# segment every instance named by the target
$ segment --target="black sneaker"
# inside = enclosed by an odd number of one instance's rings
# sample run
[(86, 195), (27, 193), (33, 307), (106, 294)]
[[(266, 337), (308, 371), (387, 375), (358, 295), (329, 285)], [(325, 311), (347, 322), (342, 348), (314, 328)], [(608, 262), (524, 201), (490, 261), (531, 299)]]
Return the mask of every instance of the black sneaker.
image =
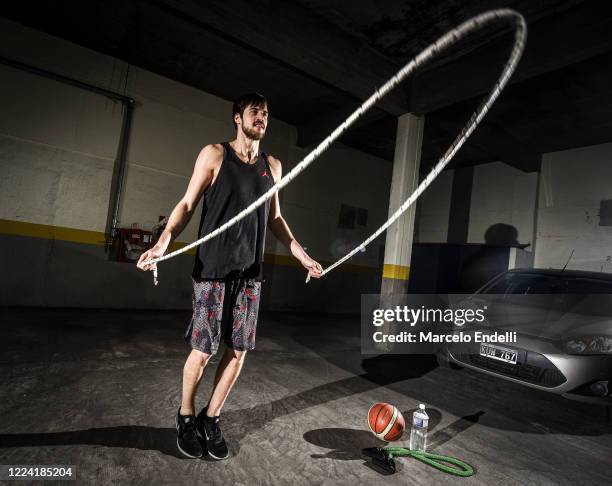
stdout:
[(206, 414), (207, 409), (206, 407), (197, 415), (197, 431), (199, 436), (205, 444), (208, 454), (213, 458), (219, 460), (226, 459), (229, 455), (229, 451), (221, 430), (219, 417), (207, 417)]
[(177, 446), (180, 452), (186, 456), (192, 458), (199, 458), (203, 456), (203, 450), (197, 436), (197, 420), (195, 415), (180, 416), (180, 407), (175, 419), (177, 434)]

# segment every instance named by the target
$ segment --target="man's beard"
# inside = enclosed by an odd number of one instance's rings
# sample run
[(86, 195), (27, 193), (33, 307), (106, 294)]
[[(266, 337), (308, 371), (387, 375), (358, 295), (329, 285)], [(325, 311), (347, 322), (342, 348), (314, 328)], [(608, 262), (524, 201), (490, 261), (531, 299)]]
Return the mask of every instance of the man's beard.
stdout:
[(252, 140), (260, 140), (264, 138), (265, 132), (266, 131), (260, 132), (253, 128), (243, 126), (242, 129), (246, 137)]

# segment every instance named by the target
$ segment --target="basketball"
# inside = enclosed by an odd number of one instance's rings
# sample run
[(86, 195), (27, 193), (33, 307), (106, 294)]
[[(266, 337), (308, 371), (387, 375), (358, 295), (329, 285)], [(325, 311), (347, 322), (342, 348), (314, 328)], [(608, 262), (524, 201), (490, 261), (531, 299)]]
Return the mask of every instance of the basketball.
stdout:
[(370, 429), (379, 439), (390, 442), (400, 440), (405, 429), (405, 421), (400, 411), (393, 405), (386, 403), (376, 403), (368, 410), (368, 424)]

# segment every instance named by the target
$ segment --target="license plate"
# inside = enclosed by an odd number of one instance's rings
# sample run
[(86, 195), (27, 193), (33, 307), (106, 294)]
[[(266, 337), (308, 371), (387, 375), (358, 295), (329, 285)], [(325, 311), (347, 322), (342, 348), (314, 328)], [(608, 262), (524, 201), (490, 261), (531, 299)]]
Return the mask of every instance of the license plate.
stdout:
[(480, 355), (492, 359), (512, 364), (517, 364), (517, 352), (513, 350), (497, 346), (486, 344), (481, 343), (480, 348)]

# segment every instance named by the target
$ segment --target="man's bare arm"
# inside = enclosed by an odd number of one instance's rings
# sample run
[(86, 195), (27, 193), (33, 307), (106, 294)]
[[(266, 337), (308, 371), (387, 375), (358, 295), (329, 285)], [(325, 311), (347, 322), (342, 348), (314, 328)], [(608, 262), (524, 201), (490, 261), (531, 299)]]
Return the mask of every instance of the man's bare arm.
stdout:
[(208, 185), (212, 183), (223, 156), (223, 150), (221, 146), (212, 144), (204, 147), (196, 160), (192, 176), (185, 194), (172, 211), (165, 228), (155, 245), (150, 249), (142, 254), (138, 262), (137, 266), (143, 270), (152, 270), (155, 265), (142, 266), (142, 262), (153, 258), (158, 258), (164, 254), (169, 246), (182, 232), (190, 220), (201, 196)]
[[(301, 262), (304, 267), (308, 270), (310, 275), (316, 278), (321, 276), (322, 269), (321, 265), (310, 257), (293, 235), (287, 223), (284, 219), (281, 213), (278, 192), (272, 197), (268, 225), (274, 235), (283, 245), (289, 249), (293, 256)], [(270, 156), (269, 158), (270, 168), (275, 182), (278, 182), (282, 176), (282, 166), (280, 161)]]

